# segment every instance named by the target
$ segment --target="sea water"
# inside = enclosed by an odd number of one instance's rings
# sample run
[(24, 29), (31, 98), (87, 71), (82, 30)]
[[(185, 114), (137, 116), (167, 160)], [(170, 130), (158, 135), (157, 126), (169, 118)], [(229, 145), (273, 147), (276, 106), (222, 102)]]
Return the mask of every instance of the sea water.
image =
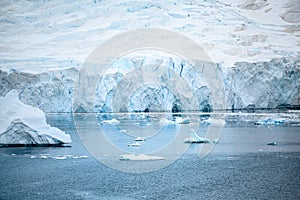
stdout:
[[(300, 199), (300, 133), (299, 112), (294, 111), (268, 112), (263, 111), (254, 113), (220, 113), (216, 114), (188, 113), (177, 115), (166, 113), (154, 114), (148, 113), (118, 114), (78, 114), (79, 116), (68, 114), (47, 114), (47, 122), (71, 135), (72, 143), (70, 147), (57, 148), (45, 147), (0, 148), (0, 174), (1, 178), (0, 187), (0, 199), (208, 199)], [(189, 144), (183, 153), (173, 152), (177, 159), (164, 167), (144, 173), (127, 173), (110, 167), (103, 163), (92, 154), (88, 146), (81, 139), (83, 133), (79, 133), (78, 126), (81, 122), (89, 127), (90, 132), (100, 131), (111, 144), (121, 151), (131, 154), (150, 154), (173, 145), (174, 138), (178, 138), (184, 125), (194, 129), (201, 136), (205, 137), (213, 118), (223, 118), (225, 123), (220, 133), (214, 142), (213, 149), (203, 158), (198, 156), (204, 144)], [(140, 146), (127, 146), (133, 143), (136, 136), (144, 136), (146, 141), (139, 141)], [(178, 117), (189, 119), (187, 124), (174, 123)], [(102, 121), (116, 119), (118, 123), (104, 123)], [(146, 161), (123, 161), (134, 165), (138, 162), (152, 162)], [(172, 152), (164, 155), (166, 160), (172, 157)], [(95, 120), (95, 127), (90, 125), (91, 120)], [(119, 162), (123, 162), (116, 158), (112, 158)]]

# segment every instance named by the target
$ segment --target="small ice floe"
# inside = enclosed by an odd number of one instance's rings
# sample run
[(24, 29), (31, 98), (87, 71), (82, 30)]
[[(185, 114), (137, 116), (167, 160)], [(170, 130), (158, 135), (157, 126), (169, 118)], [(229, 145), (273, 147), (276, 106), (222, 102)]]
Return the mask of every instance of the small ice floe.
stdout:
[(210, 118), (203, 120), (199, 123), (203, 124), (207, 124), (209, 125), (211, 124), (219, 126), (224, 126), (226, 124), (225, 120), (219, 119)]
[(54, 156), (53, 158), (57, 160), (62, 160), (67, 159), (67, 156)]
[(210, 118), (204, 120), (203, 121), (202, 119), (201, 124), (211, 124), (212, 123), (212, 119)]
[(185, 143), (208, 143), (210, 142), (209, 139), (198, 136), (196, 132), (193, 130), (191, 130), (190, 137), (185, 139), (184, 142)]
[(79, 156), (79, 158), (88, 158), (88, 156), (86, 156), (82, 155), (84, 156)]
[(88, 158), (88, 156), (72, 156), (71, 158), (75, 159), (84, 158)]
[(127, 132), (127, 130), (120, 130), (120, 132), (126, 134)]
[(128, 146), (134, 147), (138, 147), (142, 144), (135, 142), (137, 143), (128, 144)]
[(41, 156), (40, 157), (40, 158), (45, 159), (49, 158), (48, 157), (48, 156), (43, 155)]
[(119, 124), (120, 122), (120, 121), (114, 118), (110, 120), (103, 120), (102, 123), (115, 124)]
[(277, 146), (278, 145), (277, 142), (270, 142), (266, 144), (272, 146)]
[(267, 119), (262, 119), (255, 122), (254, 124), (259, 125), (275, 125), (284, 124), (286, 122), (285, 119), (281, 118), (274, 119), (270, 118), (265, 118)]
[(176, 117), (175, 122), (175, 123), (180, 124), (189, 124), (190, 122), (190, 118), (188, 118)]
[(176, 124), (176, 122), (168, 119), (166, 118), (161, 118), (159, 122), (161, 124)]
[(145, 138), (143, 137), (138, 137), (133, 140), (135, 141), (145, 141)]
[(176, 117), (174, 121), (172, 120), (170, 120), (166, 118), (161, 118), (159, 123), (162, 124), (188, 124), (190, 123), (190, 119), (188, 118)]
[(164, 160), (164, 157), (157, 156), (153, 156), (142, 154), (137, 154), (139, 155), (133, 154), (125, 154), (120, 156), (119, 160), (130, 161), (128, 160), (137, 161), (141, 161), (156, 160)]
[(219, 140), (217, 139), (215, 139), (211, 142), (214, 144), (218, 144)]

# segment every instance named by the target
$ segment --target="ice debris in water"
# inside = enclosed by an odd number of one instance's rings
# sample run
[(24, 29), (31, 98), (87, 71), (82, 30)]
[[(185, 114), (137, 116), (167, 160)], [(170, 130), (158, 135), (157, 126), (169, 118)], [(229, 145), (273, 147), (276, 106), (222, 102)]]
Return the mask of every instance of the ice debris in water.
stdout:
[(267, 119), (262, 119), (255, 122), (256, 125), (277, 125), (286, 123), (286, 120), (282, 118), (273, 119), (271, 118), (265, 118)]
[(205, 124), (212, 125), (210, 124), (217, 126), (224, 126), (226, 124), (225, 120), (219, 119), (215, 119), (210, 117), (210, 118), (203, 120), (199, 123), (204, 124)]
[(138, 147), (142, 144), (135, 142), (137, 143), (128, 144), (128, 146), (134, 147)]
[(138, 137), (133, 140), (137, 141), (145, 141), (145, 138), (143, 137)]
[(277, 142), (269, 142), (267, 145), (273, 146), (277, 146), (278, 145)]
[(124, 154), (120, 156), (119, 160), (130, 161), (128, 160), (136, 161), (140, 161), (155, 160), (164, 160), (164, 157), (156, 156), (147, 155), (143, 154)]
[(159, 122), (161, 124), (188, 124), (190, 123), (190, 119), (188, 118), (177, 117), (173, 120), (170, 120), (166, 118), (161, 118)]
[(103, 120), (102, 123), (115, 124), (119, 124), (120, 122), (120, 121), (114, 118), (110, 120)]

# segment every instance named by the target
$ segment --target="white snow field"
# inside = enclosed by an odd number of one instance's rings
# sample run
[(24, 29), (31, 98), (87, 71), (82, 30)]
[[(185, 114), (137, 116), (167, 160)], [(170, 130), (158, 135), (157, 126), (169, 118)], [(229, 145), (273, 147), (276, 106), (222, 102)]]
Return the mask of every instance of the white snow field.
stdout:
[(227, 67), (232, 67), (235, 62), (244, 61), (249, 62), (266, 61), (275, 58), (299, 56), (299, 29), (300, 15), (299, 0), (227, 0), (221, 1), (209, 0), (146, 1), (118, 0), (114, 1), (102, 0), (75, 1), (65, 0), (52, 0), (48, 1), (1, 1), (0, 6), (0, 45), (1, 69), (8, 71), (12, 69), (29, 72), (38, 72), (71, 67), (79, 67), (93, 50), (108, 38), (125, 31), (144, 28), (165, 28), (179, 32), (191, 38), (204, 48), (212, 60)]
[[(98, 84), (96, 91), (90, 90), (90, 85), (83, 89), (84, 93), (76, 99), (74, 106), (72, 103), (78, 71), (90, 54), (107, 39), (127, 31), (146, 28), (161, 28), (171, 30), (184, 35), (193, 40), (207, 52), (213, 64), (221, 75), (225, 93), (220, 109), (231, 109), (291, 107), (300, 105), (300, 90), (299, 86), (300, 68), (300, 33), (299, 0), (226, 0), (222, 1), (212, 0), (143, 1), (118, 0), (114, 1), (102, 0), (75, 1), (67, 0), (51, 0), (47, 1), (0, 1), (0, 76), (1, 80), (0, 95), (5, 96), (10, 90), (17, 89), (21, 102), (36, 107), (46, 112), (83, 112), (164, 111), (170, 111), (174, 105), (177, 109), (190, 110), (185, 105), (194, 105), (190, 98), (180, 98), (186, 94), (185, 86), (181, 85), (182, 90), (175, 94), (167, 87), (159, 85), (146, 85), (138, 90), (122, 85), (122, 81), (129, 71), (139, 67), (139, 63), (172, 66), (175, 73), (173, 78), (162, 69), (150, 71), (170, 85), (178, 83), (177, 72), (186, 80), (199, 104), (197, 110), (210, 112), (213, 107), (210, 89), (201, 75), (194, 72), (187, 62), (162, 54), (149, 58), (124, 56), (112, 63), (106, 75), (98, 83), (88, 78), (87, 83)], [(113, 99), (116, 89), (126, 91), (118, 94), (120, 98)], [(139, 83), (147, 81), (144, 76)], [(127, 95), (126, 90), (133, 93)], [(112, 109), (114, 100), (115, 111)], [(181, 106), (175, 103), (181, 101)]]

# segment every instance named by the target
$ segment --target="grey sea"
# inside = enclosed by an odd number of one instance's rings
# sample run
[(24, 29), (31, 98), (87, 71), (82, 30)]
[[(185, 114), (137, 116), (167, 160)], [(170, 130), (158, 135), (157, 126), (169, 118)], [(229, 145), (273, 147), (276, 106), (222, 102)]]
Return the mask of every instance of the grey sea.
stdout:
[[(59, 128), (72, 136), (72, 144), (68, 147), (38, 147), (0, 148), (0, 199), (300, 199), (300, 133), (299, 112), (286, 111), (282, 112), (238, 113), (222, 114), (226, 122), (220, 133), (214, 141), (214, 148), (204, 157), (199, 158), (199, 151), (208, 144), (190, 144), (184, 152), (176, 154), (178, 158), (162, 168), (144, 173), (125, 172), (111, 167), (97, 159), (85, 145), (74, 122), (78, 123), (87, 124), (91, 119), (85, 115), (77, 117), (67, 114), (47, 114), (48, 123)], [(140, 146), (133, 147), (127, 145), (135, 142), (129, 132), (129, 129), (148, 130), (149, 124), (161, 121), (160, 116), (153, 116), (144, 114), (127, 117), (106, 115), (96, 117), (100, 127), (106, 138), (118, 148), (133, 154), (146, 154), (160, 148), (164, 148), (174, 144), (170, 142), (174, 138), (179, 137), (174, 133), (178, 132), (178, 125), (171, 124), (165, 125), (157, 131), (157, 135), (152, 135), (149, 140), (138, 142)], [(195, 114), (185, 116), (189, 124), (194, 124), (198, 127), (196, 131), (200, 135), (208, 131), (211, 124), (210, 115)], [(118, 162), (123, 162), (132, 166), (144, 163), (151, 165), (157, 161), (121, 161), (117, 158)], [(119, 124), (100, 123), (103, 120), (119, 119)], [(110, 155), (104, 155), (106, 159), (110, 159)]]

